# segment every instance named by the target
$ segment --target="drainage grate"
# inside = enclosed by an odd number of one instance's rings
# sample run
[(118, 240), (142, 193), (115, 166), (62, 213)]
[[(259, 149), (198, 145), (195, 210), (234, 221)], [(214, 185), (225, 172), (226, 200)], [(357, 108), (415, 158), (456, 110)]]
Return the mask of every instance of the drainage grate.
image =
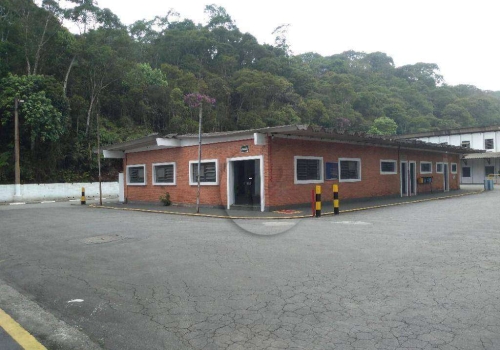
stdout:
[(88, 244), (95, 244), (108, 243), (118, 241), (124, 239), (117, 234), (112, 234), (114, 235), (104, 235), (92, 237), (87, 238), (82, 240), (83, 243)]

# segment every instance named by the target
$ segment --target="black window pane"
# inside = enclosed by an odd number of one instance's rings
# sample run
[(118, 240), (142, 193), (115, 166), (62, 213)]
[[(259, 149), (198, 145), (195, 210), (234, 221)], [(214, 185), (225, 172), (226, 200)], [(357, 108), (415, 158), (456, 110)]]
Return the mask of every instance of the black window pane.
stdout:
[(297, 180), (320, 180), (320, 160), (316, 159), (297, 159)]
[(155, 178), (157, 183), (173, 183), (174, 181), (174, 166), (172, 165), (162, 165), (160, 166), (156, 166), (155, 169)]
[(341, 179), (359, 179), (358, 168), (358, 162), (356, 161), (342, 161), (340, 162), (341, 172)]
[(421, 163), (421, 172), (431, 172), (431, 164), (429, 163)]
[(466, 177), (467, 178), (471, 177), (471, 172), (470, 174), (471, 168), (469, 167), (462, 167), (462, 177)]
[(129, 169), (128, 167), (129, 175), (129, 183), (144, 183), (144, 168), (142, 167), (130, 167)]
[(395, 172), (395, 163), (393, 162), (381, 162), (381, 171), (384, 172)]
[(492, 139), (486, 139), (485, 142), (485, 149), (490, 150), (488, 149), (493, 149), (494, 147), (494, 140)]
[(456, 164), (452, 164), (451, 167), (451, 171), (455, 173), (456, 171), (457, 173), (457, 165)]
[[(200, 168), (200, 182), (216, 182), (216, 166), (215, 162), (211, 162), (209, 163), (201, 163)], [(196, 182), (198, 181), (197, 176), (198, 178), (198, 164), (196, 163), (192, 163), (192, 182)]]

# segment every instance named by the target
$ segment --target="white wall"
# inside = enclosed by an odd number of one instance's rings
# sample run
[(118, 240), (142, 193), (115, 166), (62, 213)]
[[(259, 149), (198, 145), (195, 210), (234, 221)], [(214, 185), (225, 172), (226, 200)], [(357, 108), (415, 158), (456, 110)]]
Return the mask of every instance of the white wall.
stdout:
[[(43, 184), (33, 184), (21, 185), (21, 201), (55, 200), (68, 199), (81, 199), (81, 188), (85, 186), (85, 194), (87, 198), (99, 196), (99, 182), (94, 183), (65, 183)], [(0, 185), (0, 202), (14, 202), (15, 185)], [(118, 182), (102, 182), (102, 194), (106, 197), (118, 197), (119, 191)]]
[(450, 145), (457, 146), (461, 146), (462, 141), (470, 141), (470, 147), (475, 149), (485, 150), (485, 139), (494, 139), (494, 150), (487, 150), (490, 152), (500, 152), (500, 131), (495, 132), (477, 133), (468, 133), (453, 135), (448, 135), (427, 137), (423, 137), (418, 139), (425, 142), (436, 143), (442, 143), (446, 142)]
[(461, 146), (461, 136), (459, 135), (450, 135), (448, 144), (454, 146)]

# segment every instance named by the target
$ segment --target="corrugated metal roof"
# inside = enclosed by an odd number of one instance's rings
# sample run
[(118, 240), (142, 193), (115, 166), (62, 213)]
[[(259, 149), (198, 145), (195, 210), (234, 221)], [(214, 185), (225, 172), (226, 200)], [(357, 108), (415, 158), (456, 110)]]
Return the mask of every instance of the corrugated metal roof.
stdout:
[[(245, 130), (209, 133), (202, 134), (203, 139), (229, 136), (246, 135), (250, 136), (255, 133), (259, 133), (271, 135), (276, 135), (304, 137), (313, 139), (355, 143), (367, 145), (373, 145), (399, 147), (410, 149), (423, 150), (429, 150), (459, 154), (478, 153), (485, 152), (480, 150), (474, 150), (457, 146), (438, 144), (425, 142), (413, 139), (401, 139), (394, 136), (387, 136), (371, 135), (360, 132), (347, 132), (331, 128), (327, 128), (302, 125), (288, 125), (282, 126)], [(157, 134), (153, 134), (142, 138), (103, 147), (103, 149), (111, 151), (126, 151), (151, 146), (157, 146), (156, 138), (179, 139), (177, 140), (197, 138), (199, 134), (187, 134), (183, 135), (171, 134), (163, 136)]]
[(463, 134), (474, 133), (479, 133), (500, 131), (500, 126), (488, 126), (486, 127), (471, 127), (455, 129), (441, 130), (431, 131), (429, 132), (415, 133), (395, 136), (395, 138), (417, 138), (437, 136), (442, 136)]
[(462, 158), (465, 159), (479, 159), (496, 158), (500, 158), (500, 152), (487, 152), (485, 153), (477, 153), (467, 154)]

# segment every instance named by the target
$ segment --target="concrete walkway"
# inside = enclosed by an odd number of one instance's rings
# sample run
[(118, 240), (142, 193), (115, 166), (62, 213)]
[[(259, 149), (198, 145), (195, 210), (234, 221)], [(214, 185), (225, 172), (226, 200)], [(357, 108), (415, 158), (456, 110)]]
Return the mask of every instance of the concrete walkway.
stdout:
[[(171, 205), (172, 206), (164, 206), (160, 203), (133, 203), (125, 204), (113, 202), (100, 205), (91, 203), (90, 207), (120, 210), (138, 211), (164, 214), (234, 219), (291, 219), (311, 217), (312, 213), (311, 206), (298, 208), (294, 207), (289, 209), (267, 212), (238, 209), (239, 210), (229, 210), (217, 208), (200, 208), (200, 213), (197, 214), (195, 208), (191, 207)], [(469, 195), (478, 194), (483, 192), (483, 185), (462, 185), (462, 189), (453, 191), (428, 193), (410, 197), (394, 197), (374, 198), (359, 200), (340, 200), (340, 214), (347, 212), (381, 208), (384, 207), (417, 203), (425, 201), (449, 199)], [(330, 202), (323, 202), (322, 209), (322, 216), (328, 216), (333, 215), (333, 204)]]

